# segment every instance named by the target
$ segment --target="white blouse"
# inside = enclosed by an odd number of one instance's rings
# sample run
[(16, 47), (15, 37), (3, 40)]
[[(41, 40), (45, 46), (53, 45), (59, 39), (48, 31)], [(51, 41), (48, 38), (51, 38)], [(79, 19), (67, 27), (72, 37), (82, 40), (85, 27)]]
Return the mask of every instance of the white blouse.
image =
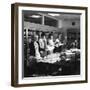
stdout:
[(39, 46), (37, 42), (35, 40), (34, 44), (35, 48), (35, 57), (38, 59), (42, 58), (41, 57), (39, 51)]

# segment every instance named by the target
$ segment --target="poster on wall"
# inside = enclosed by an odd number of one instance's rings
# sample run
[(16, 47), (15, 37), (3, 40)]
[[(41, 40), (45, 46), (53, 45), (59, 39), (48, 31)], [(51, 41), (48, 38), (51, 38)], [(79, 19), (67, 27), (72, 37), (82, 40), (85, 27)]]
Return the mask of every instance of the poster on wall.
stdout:
[(50, 85), (59, 84), (78, 83), (83, 83), (87, 82), (87, 7), (68, 6), (54, 5), (33, 4), (20, 3), (16, 3), (11, 5), (11, 56), (11, 85), (15, 87), (25, 86), (29, 86)]

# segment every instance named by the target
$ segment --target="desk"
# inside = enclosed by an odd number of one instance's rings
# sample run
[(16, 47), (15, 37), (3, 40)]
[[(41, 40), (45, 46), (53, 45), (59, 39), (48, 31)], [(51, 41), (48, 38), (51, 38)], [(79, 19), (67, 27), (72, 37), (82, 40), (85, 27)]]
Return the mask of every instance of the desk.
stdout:
[[(75, 75), (80, 74), (80, 60), (77, 59), (81, 57), (75, 58), (76, 56), (76, 52), (72, 53), (71, 54), (71, 50), (69, 51), (62, 52), (66, 54), (66, 56), (65, 60), (61, 60), (63, 59), (59, 56), (63, 53), (55, 53), (51, 55), (49, 55), (46, 57), (42, 59), (31, 58), (33, 59), (31, 61), (30, 59), (29, 66), (23, 71), (29, 72), (27, 74), (25, 73), (26, 78), (27, 76), (31, 77), (29, 76), (34, 77), (35, 75), (35, 77), (39, 76), (37, 77), (42, 76), (49, 76), (47, 75), (53, 76), (68, 75)], [(28, 71), (27, 70), (28, 67)]]

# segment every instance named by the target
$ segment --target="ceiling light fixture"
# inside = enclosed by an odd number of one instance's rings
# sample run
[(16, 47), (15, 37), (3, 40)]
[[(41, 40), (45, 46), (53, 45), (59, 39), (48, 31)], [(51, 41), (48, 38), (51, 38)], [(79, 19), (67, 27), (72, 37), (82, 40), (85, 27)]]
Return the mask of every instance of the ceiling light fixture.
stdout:
[(52, 13), (48, 13), (48, 15), (55, 16), (60, 16), (60, 14)]
[(28, 17), (36, 18), (40, 18), (42, 16), (38, 15), (32, 15)]

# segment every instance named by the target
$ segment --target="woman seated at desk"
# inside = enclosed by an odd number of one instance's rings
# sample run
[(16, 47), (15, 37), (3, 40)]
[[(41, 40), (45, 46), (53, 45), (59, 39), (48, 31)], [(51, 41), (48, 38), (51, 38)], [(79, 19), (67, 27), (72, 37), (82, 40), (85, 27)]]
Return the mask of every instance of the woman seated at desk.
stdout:
[(62, 52), (61, 51), (63, 44), (64, 43), (61, 43), (60, 39), (59, 41), (59, 36), (58, 36), (55, 41), (55, 44), (54, 53), (58, 52)]
[(71, 43), (71, 48), (79, 48), (79, 45), (78, 40), (73, 40), (75, 41)]

